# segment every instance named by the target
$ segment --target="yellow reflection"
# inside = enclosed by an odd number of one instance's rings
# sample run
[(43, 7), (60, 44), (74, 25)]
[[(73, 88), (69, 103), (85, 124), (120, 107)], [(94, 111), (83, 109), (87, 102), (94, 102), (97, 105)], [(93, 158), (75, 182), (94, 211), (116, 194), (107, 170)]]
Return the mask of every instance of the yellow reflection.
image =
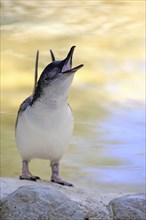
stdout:
[[(14, 127), (17, 110), (21, 102), (32, 93), (33, 86), (35, 58), (36, 50), (40, 49), (39, 70), (40, 75), (45, 66), (51, 61), (49, 51), (51, 48), (58, 59), (64, 59), (71, 45), (77, 45), (73, 60), (74, 65), (82, 63), (86, 66), (77, 73), (70, 92), (69, 101), (78, 120), (102, 120), (108, 113), (108, 107), (114, 103), (123, 103), (123, 105), (130, 101), (138, 103), (145, 101), (144, 68), (144, 49), (145, 41), (144, 36), (145, 28), (144, 24), (145, 18), (145, 3), (143, 0), (139, 1), (112, 1), (108, 0), (100, 1), (22, 1), (2, 1), (1, 50), (1, 99), (2, 131), (2, 175), (14, 175), (13, 170), (18, 174), (20, 169), (19, 161), (17, 152), (15, 148)], [(11, 156), (12, 154), (15, 162), (13, 169), (6, 169), (11, 166)], [(83, 136), (87, 136), (93, 130), (87, 130), (82, 133)], [(76, 124), (76, 135), (80, 134), (80, 127)], [(109, 158), (110, 164), (114, 163), (118, 164), (117, 160), (113, 158), (113, 163)], [(102, 158), (104, 162), (108, 159)]]

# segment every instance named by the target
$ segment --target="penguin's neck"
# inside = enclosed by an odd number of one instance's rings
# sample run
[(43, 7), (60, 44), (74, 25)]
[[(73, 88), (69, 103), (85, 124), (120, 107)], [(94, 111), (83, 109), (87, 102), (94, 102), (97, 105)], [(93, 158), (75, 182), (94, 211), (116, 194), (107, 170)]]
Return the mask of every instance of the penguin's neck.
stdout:
[(38, 82), (32, 102), (32, 106), (42, 106), (42, 108), (46, 109), (55, 110), (63, 108), (67, 106), (67, 97), (69, 92), (70, 86), (73, 80), (74, 74), (73, 74), (61, 81), (60, 79), (60, 83), (54, 81), (47, 86), (42, 86), (41, 81)]
[(48, 112), (48, 110), (52, 111), (65, 108), (67, 105), (67, 94), (58, 94), (50, 92), (46, 92), (48, 91), (45, 92), (41, 95), (39, 99), (36, 100), (34, 104), (34, 108), (38, 108), (43, 110), (47, 110)]

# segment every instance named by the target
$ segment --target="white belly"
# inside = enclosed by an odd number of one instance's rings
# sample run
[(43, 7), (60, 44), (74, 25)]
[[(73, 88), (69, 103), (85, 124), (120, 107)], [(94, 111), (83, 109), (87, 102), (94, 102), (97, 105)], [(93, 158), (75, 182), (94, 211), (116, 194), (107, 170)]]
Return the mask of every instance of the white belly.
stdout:
[(74, 121), (73, 123), (73, 117), (70, 108), (66, 105), (61, 109), (53, 110), (43, 109), (33, 109), (29, 107), (19, 116), (18, 123), (16, 129), (16, 144), (23, 160), (30, 160), (33, 158), (48, 159), (52, 161), (60, 160), (68, 146), (72, 135)]

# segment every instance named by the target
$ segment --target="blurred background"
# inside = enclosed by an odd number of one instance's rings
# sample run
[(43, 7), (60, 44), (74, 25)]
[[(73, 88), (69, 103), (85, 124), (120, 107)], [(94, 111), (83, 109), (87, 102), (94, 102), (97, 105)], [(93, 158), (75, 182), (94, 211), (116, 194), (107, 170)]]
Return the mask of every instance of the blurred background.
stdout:
[[(1, 114), (1, 176), (14, 177), (18, 177), (21, 171), (21, 159), (15, 145), (15, 122), (18, 109), (22, 101), (32, 93), (36, 50), (40, 49), (39, 68), (39, 75), (50, 60), (49, 48), (53, 50), (57, 59), (64, 59), (69, 49), (72, 45), (76, 45), (73, 61), (74, 66), (84, 63), (84, 67), (76, 73), (70, 92), (68, 100), (74, 113), (75, 119), (75, 123), (74, 134), (71, 142), (70, 147), (61, 161), (61, 175), (76, 186), (95, 189), (100, 191), (117, 192), (143, 192), (145, 183), (145, 145), (145, 129), (144, 125), (145, 117), (145, 59), (144, 61), (145, 34), (145, 0), (85, 0), (75, 1), (57, 0), (53, 1), (47, 0), (28, 1), (12, 0), (1, 0)], [(33, 160), (30, 165), (32, 173), (37, 175), (44, 179), (50, 180), (50, 172), (49, 161)]]

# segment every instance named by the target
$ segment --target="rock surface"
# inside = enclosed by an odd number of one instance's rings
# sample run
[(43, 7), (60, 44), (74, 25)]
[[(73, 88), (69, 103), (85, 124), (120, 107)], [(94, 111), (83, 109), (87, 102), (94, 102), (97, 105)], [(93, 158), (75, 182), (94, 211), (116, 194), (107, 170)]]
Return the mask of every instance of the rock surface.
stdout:
[(146, 218), (146, 202), (145, 197), (142, 193), (141, 195), (132, 195), (126, 196), (112, 200), (109, 204), (109, 208), (111, 212), (114, 219), (115, 220), (145, 220)]
[(38, 219), (43, 220), (71, 220), (69, 219), (78, 220), (82, 220), (84, 219), (83, 215), (83, 211), (79, 208), (78, 204), (74, 202), (68, 198), (62, 193), (57, 190), (53, 187), (45, 186), (40, 186), (36, 185), (38, 186), (25, 186), (21, 187), (11, 194), (7, 196), (2, 203), (2, 207), (1, 216), (2, 220), (34, 220)]
[(127, 196), (126, 197), (127, 193), (123, 194), (111, 193), (100, 193), (97, 191), (89, 191), (77, 188), (66, 187), (48, 182), (42, 181), (34, 182), (22, 180), (11, 178), (0, 178), (1, 192), (1, 220), (19, 220), (17, 219), (26, 220), (80, 220), (84, 219), (85, 220), (145, 220), (145, 202), (143, 194), (139, 195), (133, 195)]

